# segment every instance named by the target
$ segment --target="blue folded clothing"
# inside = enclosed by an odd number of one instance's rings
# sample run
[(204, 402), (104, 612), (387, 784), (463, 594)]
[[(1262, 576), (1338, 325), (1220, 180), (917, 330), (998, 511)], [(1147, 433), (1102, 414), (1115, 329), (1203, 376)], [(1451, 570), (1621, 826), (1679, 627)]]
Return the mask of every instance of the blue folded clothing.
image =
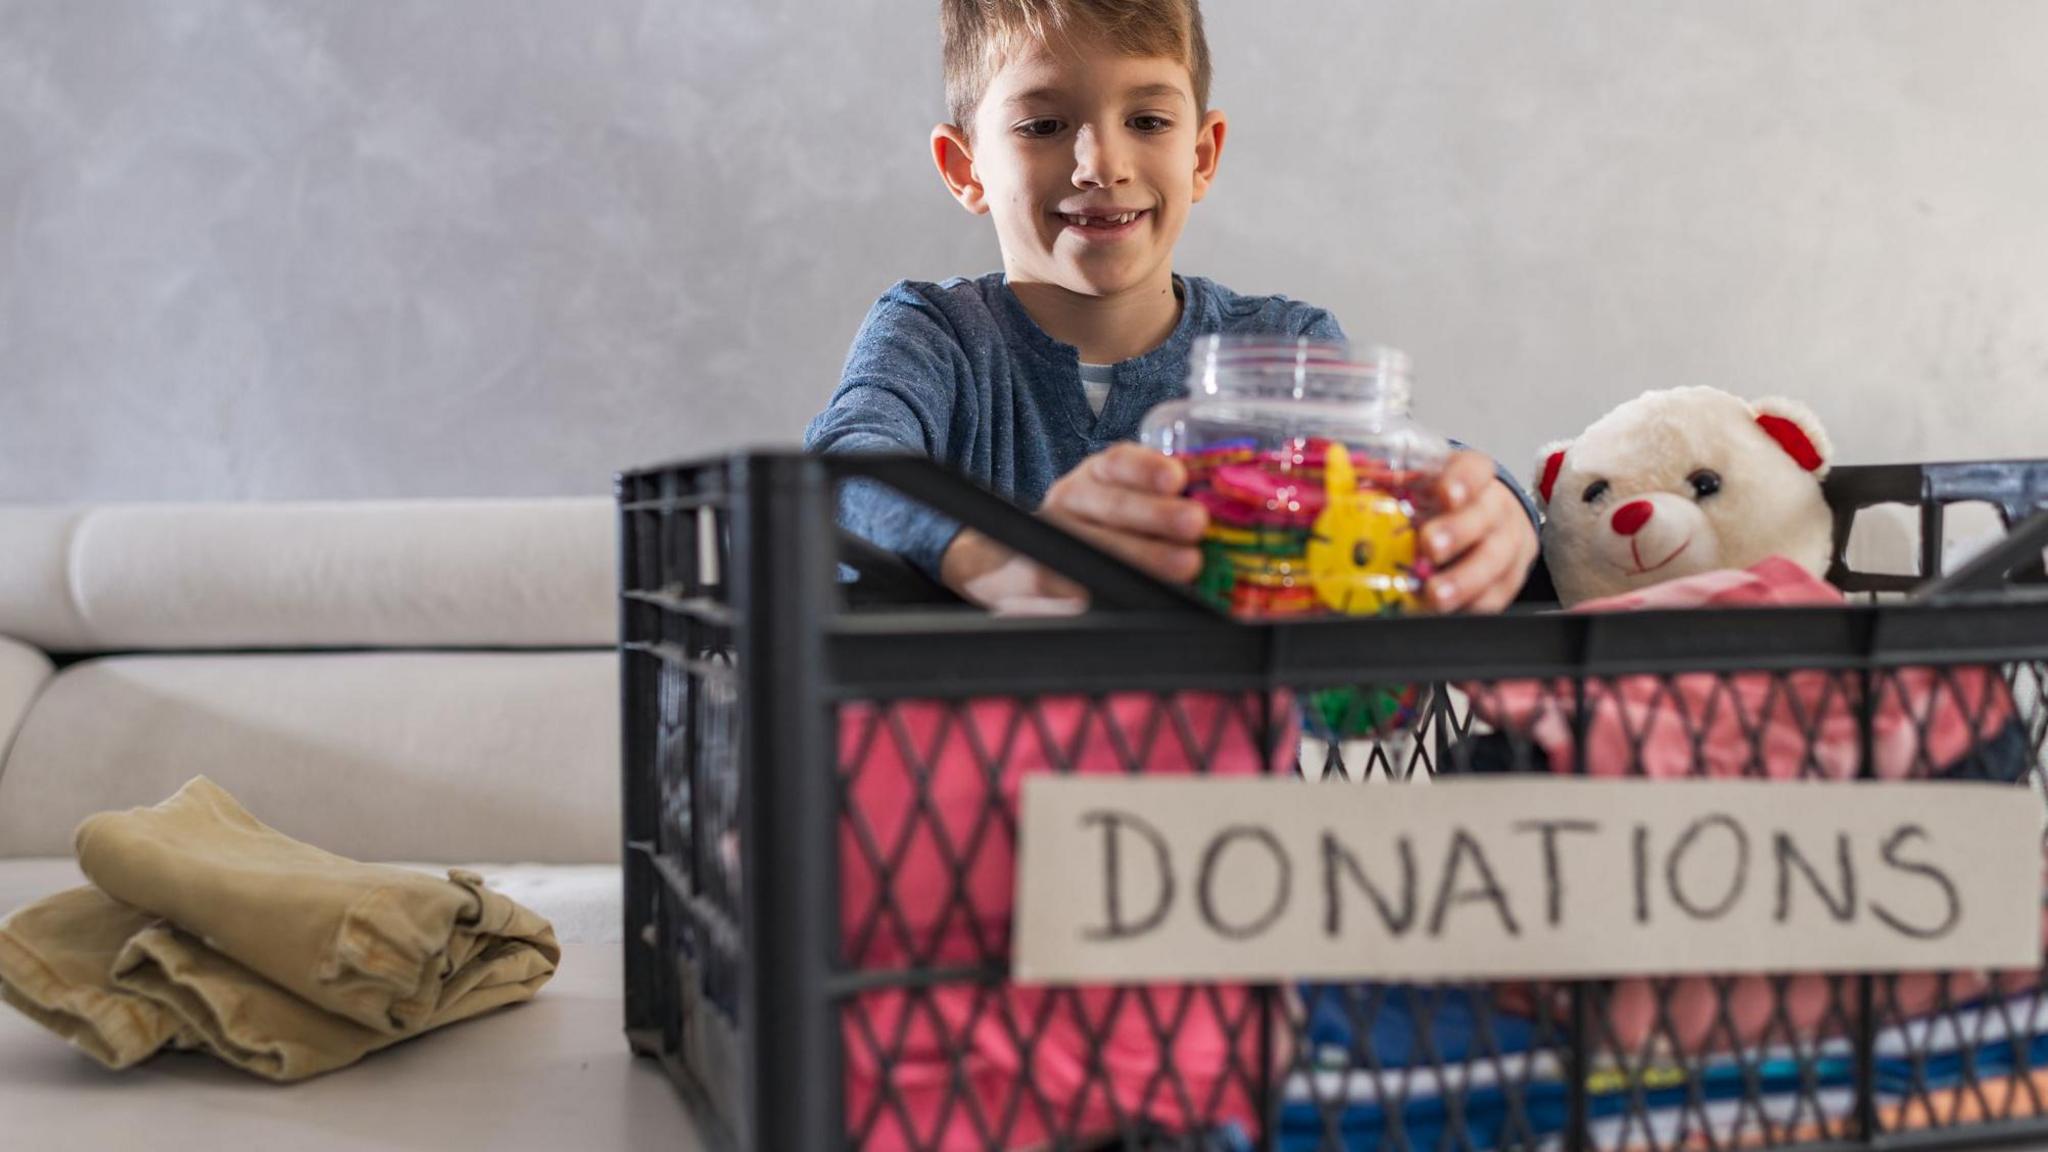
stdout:
[[(1456, 1147), (1476, 1150), (1560, 1146), (1569, 1117), (1563, 1033), (1500, 1008), (1485, 986), (1309, 985), (1301, 987), (1305, 1045), (1302, 1062), (1287, 1082), (1276, 1129), (1276, 1146), (1291, 1152)], [(1759, 1137), (1766, 1120), (1775, 1130), (1840, 1124), (1855, 1111), (1855, 1061), (1850, 1040), (1836, 1036), (1803, 1048), (1776, 1047), (1645, 1065), (1602, 1059), (1587, 1078), (1587, 1116), (1597, 1146), (1668, 1146), (1686, 1137), (1711, 1135), (1716, 1146), (1740, 1136)], [(2029, 994), (1884, 1028), (1875, 1037), (1875, 1084), (1878, 1104), (2048, 1066), (2048, 998)]]

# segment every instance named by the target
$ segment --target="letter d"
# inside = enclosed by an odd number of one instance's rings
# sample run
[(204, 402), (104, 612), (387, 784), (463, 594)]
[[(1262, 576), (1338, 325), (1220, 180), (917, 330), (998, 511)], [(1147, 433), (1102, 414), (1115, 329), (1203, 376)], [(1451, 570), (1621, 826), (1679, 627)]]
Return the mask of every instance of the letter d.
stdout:
[[(1168, 846), (1157, 829), (1134, 814), (1110, 810), (1092, 810), (1081, 815), (1083, 828), (1098, 825), (1103, 828), (1104, 898), (1105, 924), (1100, 927), (1084, 929), (1083, 937), (1091, 941), (1120, 940), (1144, 935), (1158, 928), (1168, 914), (1175, 896), (1175, 885)], [(1125, 869), (1122, 849), (1123, 833), (1126, 828), (1144, 840), (1151, 849), (1157, 878), (1157, 897), (1152, 908), (1136, 920), (1128, 918), (1125, 897)]]

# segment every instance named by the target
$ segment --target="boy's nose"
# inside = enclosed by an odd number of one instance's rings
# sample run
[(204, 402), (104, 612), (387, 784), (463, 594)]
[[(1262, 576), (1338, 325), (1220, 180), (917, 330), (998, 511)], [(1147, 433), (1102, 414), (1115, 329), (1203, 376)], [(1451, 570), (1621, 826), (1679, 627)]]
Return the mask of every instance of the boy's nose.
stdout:
[(1128, 181), (1129, 177), (1121, 150), (1093, 127), (1083, 127), (1076, 135), (1073, 183), (1082, 188), (1110, 186)]

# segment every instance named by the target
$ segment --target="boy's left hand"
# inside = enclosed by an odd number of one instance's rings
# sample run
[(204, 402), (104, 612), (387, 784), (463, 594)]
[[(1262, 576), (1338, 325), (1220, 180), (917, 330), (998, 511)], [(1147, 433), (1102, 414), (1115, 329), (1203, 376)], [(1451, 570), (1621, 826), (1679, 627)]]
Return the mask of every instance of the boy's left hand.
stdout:
[(1480, 453), (1462, 451), (1453, 454), (1438, 481), (1439, 513), (1421, 526), (1421, 551), (1438, 567), (1424, 590), (1430, 607), (1434, 612), (1498, 612), (1511, 603), (1519, 592), (1539, 551), (1538, 537), (1522, 503), (1497, 476), (1494, 462)]

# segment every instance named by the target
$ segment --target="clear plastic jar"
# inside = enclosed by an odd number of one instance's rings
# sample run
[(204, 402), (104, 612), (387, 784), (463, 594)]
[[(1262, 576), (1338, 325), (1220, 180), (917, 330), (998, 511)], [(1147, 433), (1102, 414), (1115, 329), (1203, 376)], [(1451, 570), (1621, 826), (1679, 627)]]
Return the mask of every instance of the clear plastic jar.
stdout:
[(1394, 614), (1419, 611), (1430, 566), (1416, 546), (1416, 525), (1431, 512), (1436, 481), (1451, 451), (1449, 443), (1410, 418), (1408, 360), (1398, 350), (1281, 339), (1210, 336), (1198, 340), (1190, 360), (1189, 397), (1155, 407), (1140, 429), (1142, 442), (1185, 463), (1190, 477), (1187, 493), (1206, 507), (1211, 517), (1197, 589), (1209, 602), (1243, 617)]

